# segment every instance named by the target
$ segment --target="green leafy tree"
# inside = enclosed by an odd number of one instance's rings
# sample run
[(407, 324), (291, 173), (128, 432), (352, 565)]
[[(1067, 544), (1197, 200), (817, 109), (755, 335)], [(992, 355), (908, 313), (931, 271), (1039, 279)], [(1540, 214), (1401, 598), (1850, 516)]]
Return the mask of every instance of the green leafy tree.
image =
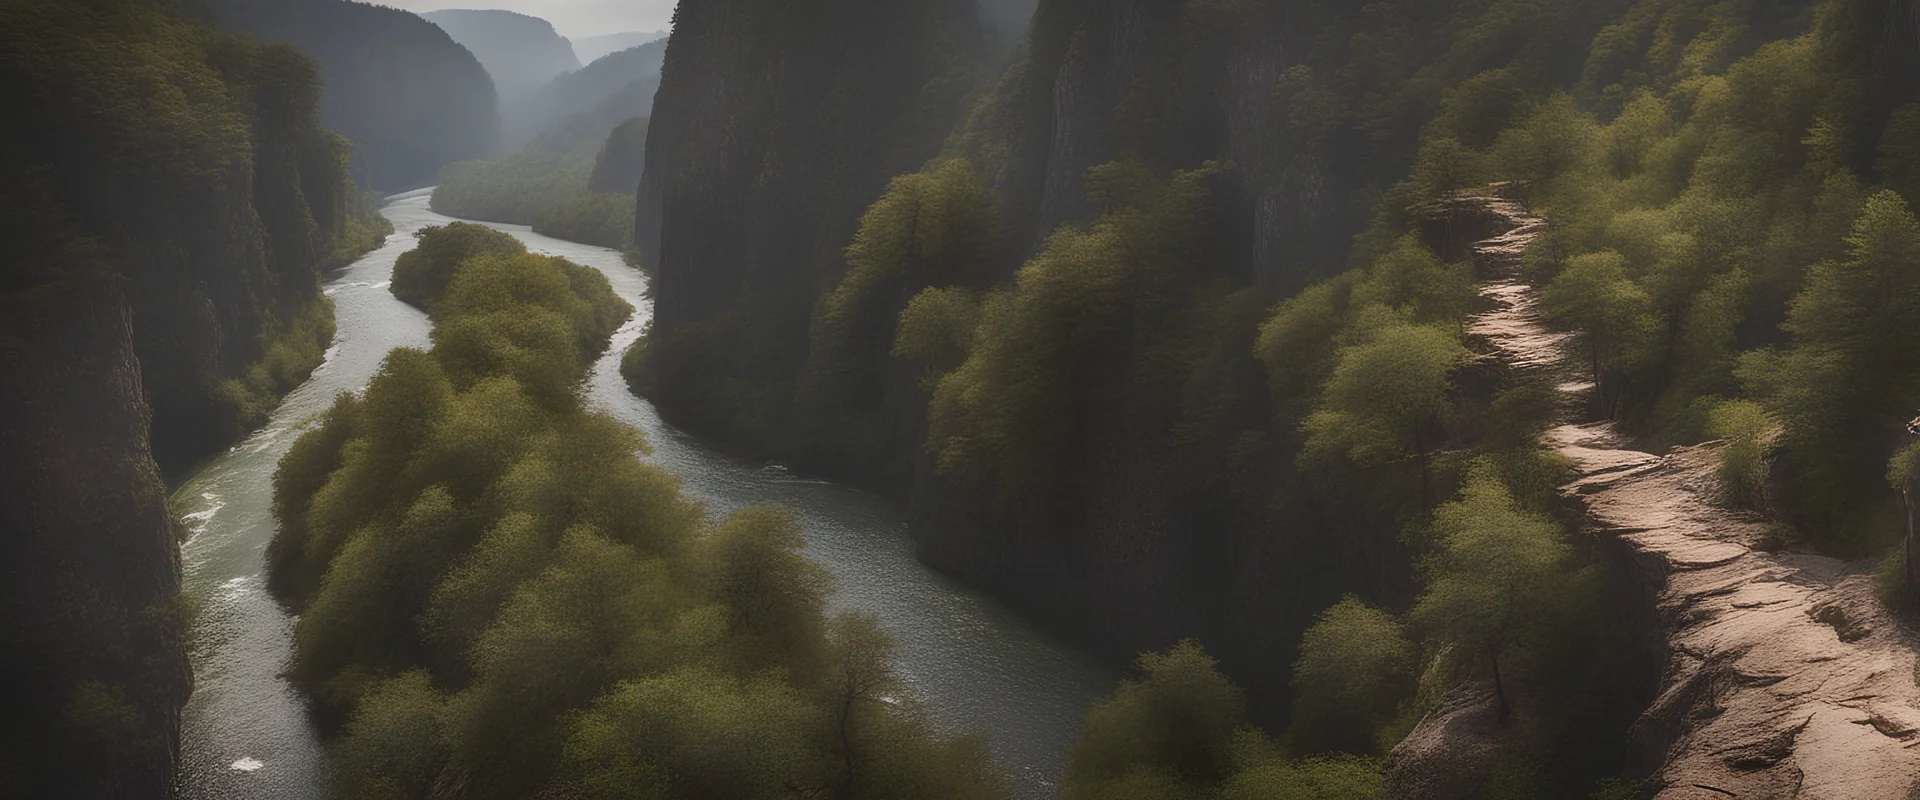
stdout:
[(701, 670), (682, 670), (622, 685), (602, 699), (574, 725), (566, 747), (568, 760), (592, 797), (614, 800), (678, 797), (702, 800), (776, 800), (808, 787), (818, 792), (826, 769), (808, 743), (819, 724), (816, 711), (792, 688), (771, 675), (745, 680)]
[(1774, 423), (1762, 404), (1747, 400), (1733, 400), (1716, 403), (1708, 417), (1708, 434), (1725, 442), (1719, 456), (1720, 462), (1716, 471), (1728, 501), (1742, 507), (1759, 508), (1764, 504), (1768, 468), (1765, 449)]
[(398, 258), (393, 269), (390, 291), (400, 300), (430, 312), (452, 281), (456, 270), (468, 259), (483, 254), (517, 254), (526, 252), (524, 245), (510, 235), (479, 224), (455, 222), (447, 225), (424, 228), (415, 234), (418, 245)]
[(1435, 510), (1432, 525), (1436, 551), (1425, 566), (1427, 585), (1411, 615), (1416, 626), (1461, 647), (1487, 656), (1502, 714), (1509, 712), (1510, 701), (1501, 671), (1501, 657), (1537, 620), (1565, 573), (1569, 549), (1550, 520), (1529, 513), (1518, 506), (1490, 464), (1482, 462), (1474, 467), (1459, 498)]
[(1221, 780), (1232, 774), (1232, 735), (1247, 720), (1243, 693), (1218, 671), (1216, 662), (1194, 641), (1185, 641), (1164, 654), (1146, 653), (1139, 658), (1141, 677), (1127, 682), (1110, 698), (1095, 706), (1089, 713), (1080, 741), (1075, 745), (1065, 778), (1064, 798), (1149, 797), (1193, 796), (1198, 788)]
[(1781, 446), (1794, 465), (1791, 502), (1796, 517), (1810, 528), (1826, 529), (1831, 542), (1843, 548), (1862, 549), (1870, 536), (1866, 513), (1876, 505), (1865, 492), (1885, 462), (1884, 432), (1898, 429), (1920, 405), (1920, 329), (1910, 323), (1920, 315), (1920, 239), (1920, 225), (1902, 197), (1885, 190), (1868, 199), (1847, 242), (1847, 257), (1813, 267), (1806, 288), (1793, 300), (1785, 326), (1793, 346), (1782, 353), (1762, 352), (1743, 361), (1743, 378), (1769, 397), (1783, 424)]
[(1413, 688), (1416, 653), (1398, 620), (1349, 596), (1325, 611), (1303, 635), (1293, 673), (1294, 721), (1289, 733), (1297, 748), (1306, 752), (1334, 752), (1369, 753), (1391, 744), (1376, 741), (1376, 734), (1393, 719)]
[(1469, 354), (1452, 335), (1434, 327), (1389, 320), (1360, 343), (1341, 348), (1317, 408), (1302, 424), (1307, 436), (1301, 457), (1310, 462), (1341, 458), (1361, 467), (1377, 466), (1412, 457), (1419, 463), (1423, 504), (1430, 493), (1430, 455), (1442, 440), (1442, 418), (1449, 409), (1448, 394), (1453, 371)]
[(431, 795), (448, 775), (454, 747), (448, 738), (446, 698), (434, 687), (432, 678), (426, 671), (412, 671), (381, 683), (358, 708), (334, 750), (337, 795), (382, 800), (401, 800)]
[(1633, 366), (1654, 336), (1656, 323), (1648, 296), (1628, 275), (1625, 258), (1611, 251), (1574, 256), (1540, 295), (1545, 316), (1552, 324), (1575, 332), (1586, 354), (1603, 407), (1607, 407), (1608, 386), (1620, 370)]

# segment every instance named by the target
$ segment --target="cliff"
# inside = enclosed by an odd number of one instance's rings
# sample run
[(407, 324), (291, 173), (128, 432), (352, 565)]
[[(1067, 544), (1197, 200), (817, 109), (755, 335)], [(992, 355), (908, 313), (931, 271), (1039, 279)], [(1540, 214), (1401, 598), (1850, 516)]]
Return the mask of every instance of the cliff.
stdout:
[(646, 172), (639, 187), (635, 238), (646, 262), (655, 266), (657, 309), (649, 351), (657, 355), (661, 408), (671, 420), (710, 431), (766, 433), (779, 419), (745, 407), (758, 395), (786, 398), (804, 357), (812, 299), (844, 269), (839, 251), (852, 236), (860, 214), (893, 176), (915, 169), (938, 152), (970, 86), (965, 64), (979, 40), (971, 3), (957, 0), (905, 3), (866, 0), (818, 0), (774, 5), (744, 0), (692, 0), (679, 6), (648, 133)]
[(352, 142), (354, 176), (364, 185), (393, 193), (430, 184), (443, 164), (488, 156), (496, 144), (498, 121), (494, 86), (479, 61), (439, 28), (406, 11), (343, 0), (200, 0), (220, 27), (264, 41), (290, 44), (317, 63), (322, 78), (321, 123)]
[(492, 78), (504, 108), (513, 106), (558, 76), (582, 68), (570, 42), (557, 34), (550, 23), (536, 17), (501, 10), (447, 10), (422, 13), (421, 17), (438, 26), (476, 57)]
[(168, 507), (162, 469), (179, 470), (242, 435), (253, 417), (317, 365), (332, 333), (331, 309), (319, 292), (319, 271), (353, 250), (360, 206), (346, 172), (347, 144), (318, 125), (319, 83), (312, 64), (286, 46), (260, 46), (181, 19), (157, 2), (58, 3), (32, 1), (0, 8), (0, 104), (12, 111), (0, 125), (0, 227), (17, 258), (0, 281), (0, 378), (9, 388), (0, 405), (11, 421), (0, 441), (0, 526), (0, 670), (9, 712), (0, 724), (0, 786), (45, 797), (169, 797), (178, 712), (191, 686), (179, 638), (177, 526)]
[(597, 156), (593, 172), (590, 177), (589, 188), (595, 191), (625, 194), (636, 191), (644, 171), (646, 146), (650, 121), (646, 116), (627, 120), (615, 128), (607, 138)]

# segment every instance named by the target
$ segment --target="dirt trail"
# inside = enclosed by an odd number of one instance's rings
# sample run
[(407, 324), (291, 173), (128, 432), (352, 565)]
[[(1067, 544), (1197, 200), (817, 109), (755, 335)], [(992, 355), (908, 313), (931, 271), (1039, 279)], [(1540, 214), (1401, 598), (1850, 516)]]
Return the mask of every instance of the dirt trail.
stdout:
[[(1470, 247), (1491, 309), (1473, 318), (1469, 329), (1518, 372), (1546, 373), (1566, 396), (1564, 424), (1548, 432), (1546, 443), (1572, 463), (1579, 477), (1563, 490), (1587, 505), (1589, 526), (1626, 547), (1659, 614), (1668, 653), (1658, 696), (1632, 729), (1630, 777), (1648, 779), (1644, 796), (1667, 800), (1806, 798), (1814, 800), (1908, 800), (1920, 797), (1920, 676), (1914, 644), (1878, 605), (1866, 567), (1823, 556), (1759, 550), (1769, 530), (1765, 519), (1716, 505), (1712, 446), (1681, 448), (1663, 457), (1632, 449), (1610, 424), (1579, 421), (1594, 382), (1582, 359), (1567, 357), (1568, 336), (1548, 330), (1538, 312), (1538, 292), (1522, 278), (1522, 256), (1546, 225), (1513, 199), (1483, 197), (1457, 200), (1453, 206), (1493, 220), (1492, 229), (1506, 231)], [(1485, 729), (1442, 712), (1431, 715), (1394, 754), (1395, 761), (1437, 762), (1447, 752), (1447, 728)], [(1447, 792), (1416, 791), (1418, 796), (1441, 797)]]

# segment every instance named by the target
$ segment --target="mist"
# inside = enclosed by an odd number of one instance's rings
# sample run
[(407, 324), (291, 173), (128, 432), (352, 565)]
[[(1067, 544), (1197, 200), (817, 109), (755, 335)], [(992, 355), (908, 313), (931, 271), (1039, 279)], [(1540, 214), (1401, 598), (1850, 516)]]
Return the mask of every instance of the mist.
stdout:
[[(552, 24), (560, 35), (573, 39), (630, 31), (665, 31), (669, 29), (676, 0), (386, 0), (395, 7), (417, 12), (453, 9), (495, 9), (512, 11), (545, 19)], [(1030, 6), (1032, 0), (1021, 0)]]

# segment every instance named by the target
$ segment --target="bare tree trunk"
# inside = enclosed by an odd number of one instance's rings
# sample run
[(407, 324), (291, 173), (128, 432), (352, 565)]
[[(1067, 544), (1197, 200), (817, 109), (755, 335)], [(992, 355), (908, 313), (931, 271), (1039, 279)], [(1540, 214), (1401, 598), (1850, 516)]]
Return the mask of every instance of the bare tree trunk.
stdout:
[(1430, 456), (1425, 441), (1421, 424), (1416, 421), (1413, 439), (1420, 473), (1420, 508), (1423, 512), (1433, 506), (1432, 502)]
[(844, 797), (848, 795), (854, 778), (854, 763), (850, 744), (849, 725), (852, 708), (856, 698), (854, 694), (849, 693), (844, 702), (841, 710), (839, 724), (839, 734), (843, 757), (843, 776), (836, 797)]

